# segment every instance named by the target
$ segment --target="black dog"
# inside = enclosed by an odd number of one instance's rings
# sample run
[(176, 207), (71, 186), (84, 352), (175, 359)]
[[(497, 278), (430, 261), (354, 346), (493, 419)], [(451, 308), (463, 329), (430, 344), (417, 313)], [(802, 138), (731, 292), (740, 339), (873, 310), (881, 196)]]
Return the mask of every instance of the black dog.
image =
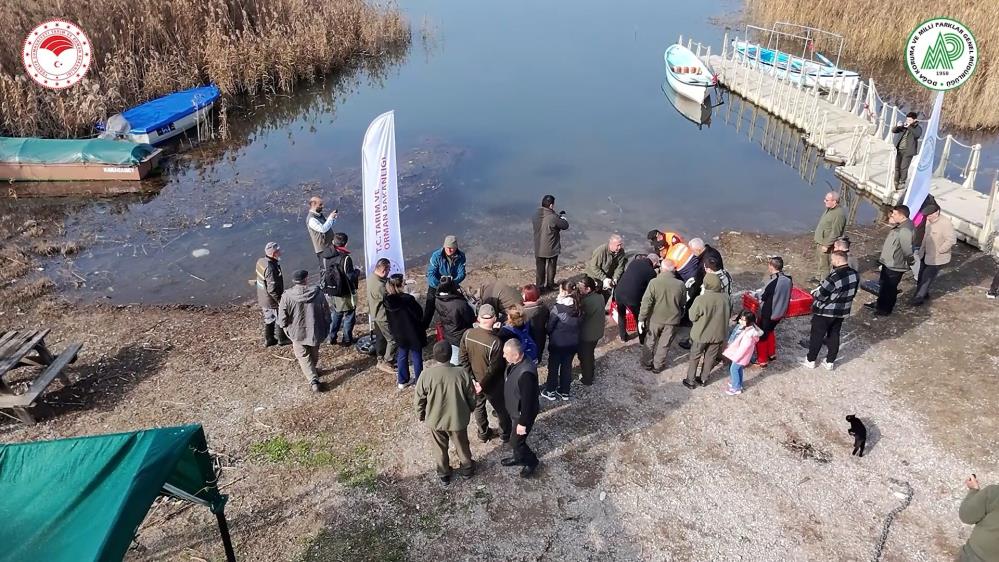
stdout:
[(850, 429), (848, 430), (848, 434), (854, 436), (854, 447), (851, 455), (856, 455), (863, 458), (867, 435), (867, 429), (861, 420), (854, 415), (847, 415), (846, 419), (850, 424)]

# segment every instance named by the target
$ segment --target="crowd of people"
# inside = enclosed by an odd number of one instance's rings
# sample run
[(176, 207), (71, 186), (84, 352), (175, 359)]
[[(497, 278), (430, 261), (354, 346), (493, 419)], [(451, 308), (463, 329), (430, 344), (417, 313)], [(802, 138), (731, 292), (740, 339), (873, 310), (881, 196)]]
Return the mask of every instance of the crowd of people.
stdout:
[[(733, 305), (732, 281), (719, 250), (697, 238), (686, 240), (680, 233), (656, 229), (648, 232), (649, 251), (627, 253), (622, 236), (614, 234), (592, 251), (583, 274), (557, 281), (562, 233), (571, 227), (565, 212), (556, 210), (554, 195), (545, 195), (533, 219), (536, 280), (519, 288), (492, 278), (473, 290), (466, 287), (466, 257), (454, 235), (448, 235), (430, 257), (426, 273), (427, 290), (422, 304), (411, 293), (401, 275), (390, 275), (391, 263), (385, 258), (375, 262), (365, 287), (372, 334), (358, 339), (354, 335), (360, 269), (353, 262), (346, 233), (334, 231), (337, 210), (325, 214), (321, 198), (310, 198), (306, 224), (319, 264), (317, 277), (301, 269), (292, 274), (292, 286), (285, 291), (278, 243), (268, 242), (256, 268), (258, 300), (263, 316), (265, 346), (290, 344), (313, 391), (321, 391), (317, 351), (323, 343), (357, 347), (377, 355), (376, 368), (395, 375), (399, 391), (415, 386), (418, 417), (429, 425), (437, 449), (436, 466), (442, 482), (450, 482), (452, 472), (446, 456), (449, 443), (457, 449), (461, 477), (474, 474), (466, 427), (474, 420), (478, 439), (510, 443), (512, 453), (502, 464), (521, 467), (521, 476), (532, 477), (539, 461), (526, 442), (539, 411), (539, 400), (569, 402), (573, 384), (591, 385), (597, 380), (595, 351), (612, 314), (621, 341), (639, 338), (641, 367), (658, 374), (664, 370), (673, 347), (689, 350), (684, 386), (692, 390), (709, 385), (712, 371), (722, 360), (730, 362), (726, 395), (742, 395), (745, 368), (765, 368), (778, 358), (776, 329), (789, 313), (794, 284), (780, 255), (766, 258), (767, 283), (749, 294), (752, 310)], [(800, 344), (807, 349), (804, 367), (834, 369), (839, 353), (840, 334), (861, 284), (845, 231), (847, 222), (837, 194), (830, 191), (815, 231), (816, 273), (811, 280), (811, 333)], [(931, 196), (918, 212), (915, 225), (906, 206), (893, 207), (889, 217), (890, 228), (879, 257), (880, 275), (877, 299), (867, 304), (879, 317), (893, 314), (901, 276), (919, 262), (911, 305), (921, 306), (931, 298), (931, 287), (940, 270), (947, 265), (956, 240), (953, 228)], [(433, 365), (424, 371), (423, 353), (431, 339)], [(547, 364), (547, 379), (540, 385), (537, 366)], [(573, 362), (579, 362), (580, 377), (573, 379)], [(490, 426), (490, 408), (499, 427)]]

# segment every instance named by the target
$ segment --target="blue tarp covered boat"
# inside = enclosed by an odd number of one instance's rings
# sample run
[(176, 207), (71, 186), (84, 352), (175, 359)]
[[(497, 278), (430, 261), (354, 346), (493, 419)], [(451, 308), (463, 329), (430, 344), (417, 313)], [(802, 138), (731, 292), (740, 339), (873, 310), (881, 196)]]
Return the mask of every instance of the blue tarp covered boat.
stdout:
[[(158, 144), (176, 136), (205, 119), (212, 106), (221, 94), (219, 90), (214, 84), (181, 91), (163, 96), (124, 111), (121, 115), (109, 119), (110, 127), (103, 123), (97, 125), (98, 130), (107, 132), (107, 136), (119, 136), (139, 143)], [(121, 125), (121, 117), (127, 123)]]

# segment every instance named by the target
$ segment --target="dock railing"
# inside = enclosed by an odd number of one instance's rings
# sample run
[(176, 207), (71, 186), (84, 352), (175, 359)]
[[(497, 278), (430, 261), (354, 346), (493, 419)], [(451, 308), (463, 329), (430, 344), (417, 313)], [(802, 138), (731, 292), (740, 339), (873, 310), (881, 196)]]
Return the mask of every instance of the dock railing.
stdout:
[[(720, 73), (719, 79), (746, 100), (803, 131), (807, 142), (855, 169), (860, 183), (884, 200), (899, 196), (894, 188), (897, 153), (893, 128), (905, 118), (906, 110), (881, 98), (872, 79), (852, 85), (843, 81), (821, 84), (807, 77), (807, 73), (793, 71), (814, 62), (800, 54), (783, 51), (780, 44), (769, 43), (767, 48), (772, 49), (772, 64), (760, 59), (760, 42), (750, 41), (749, 27), (743, 39), (726, 31), (718, 56), (725, 63), (716, 67)], [(945, 179), (966, 189), (975, 190), (980, 173), (982, 145), (963, 143), (951, 134), (936, 138), (939, 152), (933, 178)], [(994, 177), (988, 190), (986, 215), (977, 241), (984, 250), (986, 244), (991, 247), (999, 208), (999, 181)], [(711, 46), (687, 38), (685, 45), (703, 60), (710, 56)], [(829, 152), (831, 143), (836, 143), (836, 155)], [(685, 44), (682, 35), (678, 42)]]

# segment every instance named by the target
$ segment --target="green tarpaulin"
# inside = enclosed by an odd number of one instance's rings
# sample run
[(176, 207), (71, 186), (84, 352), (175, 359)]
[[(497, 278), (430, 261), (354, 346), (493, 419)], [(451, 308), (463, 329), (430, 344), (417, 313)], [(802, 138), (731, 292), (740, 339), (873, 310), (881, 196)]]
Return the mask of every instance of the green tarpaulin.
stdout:
[(126, 433), (26, 443), (0, 445), (0, 561), (20, 561), (72, 562), (121, 560), (152, 503), (165, 487), (175, 489), (174, 495), (188, 495), (210, 504), (213, 512), (220, 513), (226, 500), (218, 491), (203, 431), (200, 424)]
[(91, 163), (118, 165), (133, 165), (139, 163), (156, 150), (153, 146), (128, 141), (96, 138), (79, 140), (65, 139), (16, 138), (0, 137), (0, 162), (19, 163), (58, 164)]

